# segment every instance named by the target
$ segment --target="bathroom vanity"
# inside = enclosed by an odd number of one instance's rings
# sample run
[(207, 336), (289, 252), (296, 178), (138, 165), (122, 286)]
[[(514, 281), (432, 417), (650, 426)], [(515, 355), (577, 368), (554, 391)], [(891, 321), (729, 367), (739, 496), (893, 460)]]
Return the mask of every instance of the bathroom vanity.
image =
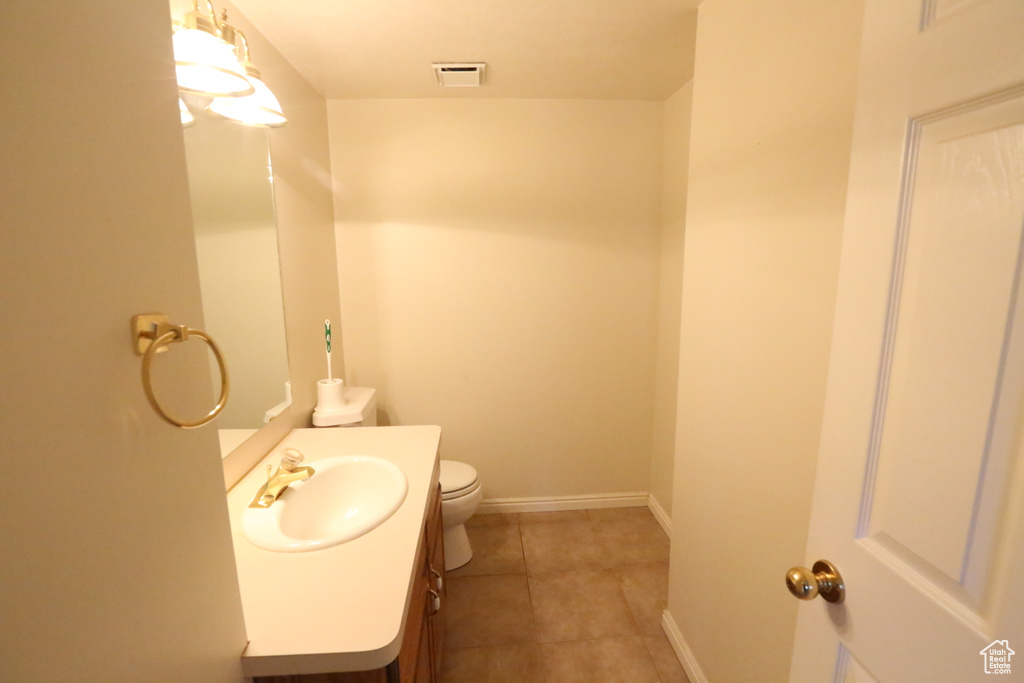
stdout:
[[(243, 672), (257, 683), (422, 683), (439, 680), (445, 596), (438, 449), (441, 429), (433, 426), (295, 430), (229, 492), (228, 501), (240, 588), (249, 644), (242, 656)], [(305, 456), (304, 464), (315, 468), (318, 460), (336, 456), (367, 455), (387, 460), (400, 467), (409, 484), (405, 499), (393, 516), (362, 536), (336, 546), (304, 552), (273, 552), (253, 546), (242, 534), (241, 517), (266, 478), (267, 464), (277, 466), (282, 448), (299, 449)]]

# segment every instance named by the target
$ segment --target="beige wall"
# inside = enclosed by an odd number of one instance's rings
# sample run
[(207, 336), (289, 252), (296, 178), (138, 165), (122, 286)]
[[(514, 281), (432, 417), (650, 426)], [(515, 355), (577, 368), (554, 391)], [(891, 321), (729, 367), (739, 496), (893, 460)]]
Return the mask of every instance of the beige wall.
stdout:
[(378, 388), (383, 419), (394, 424), (437, 423), (444, 429), (442, 456), (471, 463), (480, 471), (487, 498), (547, 497), (647, 491), (650, 475), (662, 150), (662, 102), (449, 99), (330, 101), (329, 114), (346, 361), (349, 382)]
[(669, 615), (707, 678), (716, 683), (787, 680), (798, 603), (784, 590), (783, 573), (804, 558), (832, 320), (852, 121), (862, 1), (774, 0), (758, 4), (731, 0), (706, 0), (699, 8), (684, 263)]
[[(140, 361), (129, 347), (129, 319), (135, 313), (162, 311), (181, 323), (200, 326), (202, 319), (183, 150), (177, 111), (166, 0), (111, 0), (101, 3), (7, 3), (0, 26), (1, 186), (0, 306), (3, 409), (0, 414), (4, 484), (0, 509), (0, 620), (0, 678), (12, 681), (241, 681), (239, 655), (246, 644), (215, 432), (211, 429), (186, 431), (164, 424), (145, 402), (139, 376)], [(159, 364), (181, 371), (160, 388), (167, 404), (198, 415), (208, 407), (211, 389), (205, 350), (188, 343), (163, 356)]]
[(663, 512), (670, 520), (672, 509), (673, 475), (675, 452), (681, 294), (691, 116), (693, 85), (691, 80), (664, 102), (663, 163), (662, 167), (661, 226), (659, 253), (658, 327), (656, 352), (655, 395), (649, 492)]

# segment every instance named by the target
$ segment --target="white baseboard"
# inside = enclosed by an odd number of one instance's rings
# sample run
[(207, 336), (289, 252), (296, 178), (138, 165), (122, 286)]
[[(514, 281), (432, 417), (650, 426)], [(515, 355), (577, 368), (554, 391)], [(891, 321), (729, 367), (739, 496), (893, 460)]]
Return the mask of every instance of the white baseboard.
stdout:
[(588, 495), (582, 496), (561, 496), (546, 498), (526, 498), (484, 499), (477, 510), (477, 514), (532, 512), (541, 512), (603, 508), (648, 506), (649, 496), (648, 492), (626, 492), (624, 493)]
[(479, 506), (476, 514), (514, 513), (523, 512), (542, 512), (621, 507), (648, 507), (665, 533), (671, 538), (671, 518), (653, 496), (645, 492), (627, 492), (623, 493), (577, 496), (561, 496), (545, 498), (526, 498), (484, 499)]
[(691, 683), (709, 683), (708, 679), (701, 669), (692, 651), (685, 641), (669, 611), (667, 609), (663, 612), (662, 621), (662, 627), (668, 639), (688, 678)]
[(653, 495), (649, 495), (647, 505), (667, 536), (671, 539), (672, 533), (672, 522), (670, 517), (661, 506)]

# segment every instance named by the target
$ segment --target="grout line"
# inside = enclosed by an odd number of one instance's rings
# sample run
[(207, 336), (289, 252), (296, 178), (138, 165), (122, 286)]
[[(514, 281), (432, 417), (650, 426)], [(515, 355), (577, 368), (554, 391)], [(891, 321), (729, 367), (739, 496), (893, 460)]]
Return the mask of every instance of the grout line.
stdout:
[(657, 665), (657, 663), (654, 659), (654, 655), (645, 635), (642, 635), (643, 643), (649, 659), (660, 682), (665, 683), (660, 670)]
[[(536, 646), (539, 642), (537, 638), (536, 619), (535, 610), (530, 582), (530, 577), (529, 568), (527, 564), (525, 550), (522, 539), (522, 526), (517, 524), (520, 549), (523, 554), (524, 566), (524, 574), (526, 581), (527, 591), (530, 605), (531, 627), (531, 632), (533, 636), (533, 641)], [(538, 659), (541, 656), (538, 650)]]
[(643, 635), (640, 623), (635, 613), (633, 606), (626, 595), (625, 588), (624, 589), (622, 578), (615, 568), (608, 569), (614, 577), (619, 590), (620, 595), (627, 608), (629, 614), (638, 635)]

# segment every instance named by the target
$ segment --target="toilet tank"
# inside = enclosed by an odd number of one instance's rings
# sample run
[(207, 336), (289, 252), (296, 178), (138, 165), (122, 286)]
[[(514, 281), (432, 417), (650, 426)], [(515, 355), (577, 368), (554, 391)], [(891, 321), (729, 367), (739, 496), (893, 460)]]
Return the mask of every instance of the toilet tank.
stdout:
[(359, 409), (360, 419), (357, 423), (351, 423), (345, 426), (377, 426), (377, 410), (376, 391), (374, 388), (362, 387), (347, 387), (345, 393), (346, 406), (347, 404)]
[(376, 389), (367, 387), (345, 387), (343, 392), (344, 400), (344, 405), (339, 409), (326, 414), (314, 411), (312, 422), (315, 427), (330, 427), (337, 426), (346, 427), (377, 426), (376, 409)]

